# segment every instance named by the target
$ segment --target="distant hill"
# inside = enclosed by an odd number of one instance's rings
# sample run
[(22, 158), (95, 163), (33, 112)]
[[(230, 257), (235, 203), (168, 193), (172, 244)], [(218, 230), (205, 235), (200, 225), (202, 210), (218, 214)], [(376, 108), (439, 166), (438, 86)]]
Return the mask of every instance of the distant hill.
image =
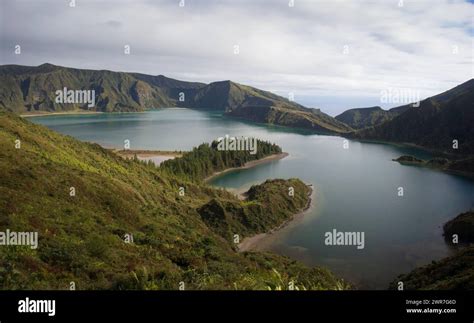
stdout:
[[(378, 125), (357, 131), (349, 136), (363, 140), (377, 140), (382, 141), (413, 144), (445, 153), (459, 155), (474, 155), (474, 78), (464, 83), (452, 89), (422, 101), (419, 107), (411, 107), (392, 119)], [(453, 140), (458, 140), (458, 149), (453, 149)], [(408, 107), (404, 106), (397, 109)]]
[(335, 117), (335, 119), (346, 124), (351, 127), (355, 129), (360, 129), (381, 124), (387, 121), (392, 119), (406, 110), (407, 109), (398, 109), (396, 108), (388, 110), (383, 110), (379, 105), (374, 107), (364, 108), (356, 108), (347, 110), (339, 115)]
[(474, 248), (473, 246), (460, 249), (452, 256), (435, 261), (430, 264), (417, 268), (406, 274), (401, 275), (390, 284), (389, 289), (397, 290), (399, 282), (403, 282), (405, 290), (474, 290)]
[[(19, 113), (43, 111), (48, 112), (59, 112), (83, 109), (107, 112), (140, 111), (152, 108), (175, 106), (179, 99), (176, 93), (182, 90), (192, 90), (204, 86), (203, 84), (178, 81), (161, 76), (154, 77), (145, 75), (101, 70), (89, 70), (69, 68), (48, 64), (44, 64), (37, 67), (32, 67), (13, 65), (5, 65), (0, 67), (0, 80), (2, 84), (2, 90), (0, 94), (0, 108)], [(65, 88), (72, 90), (94, 90), (96, 95), (96, 106), (90, 109), (85, 104), (55, 103), (55, 91)]]
[[(207, 84), (195, 82), (187, 82), (168, 78), (162, 75), (155, 76), (137, 73), (114, 72), (103, 70), (87, 70), (63, 67), (50, 64), (45, 64), (35, 67), (12, 65), (0, 66), (0, 80), (2, 84), (0, 95), (0, 108), (18, 113), (55, 112), (82, 110), (90, 110), (106, 112), (127, 112), (176, 106), (200, 109), (223, 111), (229, 116), (242, 118), (252, 121), (275, 124), (284, 126), (297, 127), (329, 133), (346, 133), (352, 130), (350, 127), (319, 111), (310, 109), (270, 92), (243, 85), (230, 81), (223, 81)], [(88, 109), (87, 104), (55, 103), (55, 92), (65, 87), (70, 90), (94, 90), (96, 95), (96, 105)]]
[[(205, 106), (209, 106), (209, 100), (224, 100), (217, 105), (226, 106), (226, 115), (241, 118), (260, 123), (272, 124), (297, 128), (309, 129), (320, 132), (333, 133), (346, 133), (352, 131), (350, 127), (317, 109), (311, 109), (270, 92), (239, 84), (229, 81), (211, 83), (208, 87), (200, 90), (197, 95), (197, 99), (198, 105)], [(229, 94), (219, 98), (215, 93), (227, 92)], [(219, 91), (216, 89), (224, 87), (226, 91)], [(201, 97), (199, 97), (202, 92), (206, 93)]]
[(284, 104), (280, 105), (251, 105), (241, 106), (227, 113), (230, 116), (243, 118), (255, 122), (279, 125), (295, 128), (307, 129), (322, 133), (337, 134), (345, 134), (351, 132), (352, 128), (345, 124), (322, 112), (318, 109), (310, 109), (306, 108), (297, 110), (291, 108)]

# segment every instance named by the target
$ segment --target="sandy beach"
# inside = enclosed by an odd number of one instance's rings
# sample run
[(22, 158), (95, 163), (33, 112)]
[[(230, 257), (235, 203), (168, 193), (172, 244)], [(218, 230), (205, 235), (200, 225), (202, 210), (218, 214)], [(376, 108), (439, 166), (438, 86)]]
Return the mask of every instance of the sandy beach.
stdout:
[(204, 180), (205, 182), (209, 182), (210, 180), (222, 175), (226, 173), (241, 169), (247, 169), (266, 163), (273, 161), (282, 159), (288, 156), (289, 154), (285, 152), (282, 152), (282, 153), (270, 155), (261, 159), (248, 162), (244, 165), (240, 167), (230, 168), (227, 169), (219, 172), (216, 172)]
[(302, 220), (307, 213), (314, 207), (315, 193), (316, 192), (311, 183), (307, 185), (311, 190), (307, 196), (310, 196), (307, 204), (302, 210), (286, 221), (279, 226), (267, 232), (244, 238), (240, 244), (238, 244), (238, 251), (241, 252), (262, 250), (266, 245), (270, 244), (277, 237), (277, 233), (283, 229)]

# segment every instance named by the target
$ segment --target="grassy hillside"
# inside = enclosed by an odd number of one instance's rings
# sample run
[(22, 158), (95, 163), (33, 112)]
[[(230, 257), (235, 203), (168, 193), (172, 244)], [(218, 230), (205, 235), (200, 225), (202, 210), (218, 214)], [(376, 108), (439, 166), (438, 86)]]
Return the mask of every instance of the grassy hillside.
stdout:
[(195, 96), (193, 101), (193, 105), (198, 108), (201, 107), (207, 107), (211, 109), (223, 110), (228, 112), (240, 107), (253, 106), (273, 106), (284, 105), (291, 109), (300, 110), (305, 109), (304, 107), (287, 99), (267, 91), (260, 90), (255, 88), (230, 81), (212, 82), (207, 86), (199, 90)]
[[(307, 198), (304, 184), (297, 180), (272, 182), (257, 186), (248, 201), (240, 201), (230, 193), (193, 182), (138, 161), (124, 159), (95, 144), (82, 143), (68, 136), (61, 135), (9, 113), (0, 112), (0, 215), (0, 230), (35, 231), (39, 233), (39, 245), (36, 250), (26, 246), (0, 246), (0, 289), (68, 289), (70, 282), (74, 281), (78, 289), (177, 289), (182, 280), (186, 289), (286, 289), (291, 280), (300, 288), (325, 289), (344, 289), (347, 285), (323, 268), (307, 268), (299, 263), (277, 255), (260, 253), (238, 253), (234, 244), (221, 229), (228, 227), (231, 233), (238, 234), (242, 237), (266, 230), (300, 207)], [(244, 213), (225, 211), (230, 217), (211, 221), (212, 215), (204, 210), (210, 203), (232, 206)], [(288, 186), (295, 186), (295, 199), (286, 198)], [(123, 242), (126, 234), (132, 234), (134, 242), (130, 244)], [(272, 209), (269, 201), (278, 205), (278, 210)], [(75, 188), (75, 195), (71, 196), (71, 187)], [(182, 186), (185, 195), (180, 194)]]
[[(268, 231), (268, 228), (276, 228), (293, 217), (293, 215), (303, 210), (308, 203), (308, 196), (311, 190), (303, 183), (297, 179), (292, 179), (288, 180), (269, 180), (262, 184), (253, 186), (248, 192), (245, 202), (237, 201), (234, 199), (213, 199), (197, 210), (203, 220), (214, 232), (231, 240), (235, 232), (240, 232), (242, 236), (247, 236)], [(288, 191), (290, 187), (294, 188), (299, 193), (294, 196), (289, 196)]]
[(453, 256), (437, 261), (433, 261), (431, 264), (418, 268), (407, 274), (400, 276), (390, 284), (390, 289), (397, 289), (399, 281), (403, 282), (405, 290), (457, 290), (474, 290), (474, 247), (462, 248)]
[(383, 110), (381, 107), (377, 106), (376, 107), (364, 108), (358, 108), (346, 110), (334, 118), (339, 121), (344, 123), (354, 129), (360, 129), (377, 125), (381, 124), (393, 118), (399, 114), (398, 110)]
[(455, 218), (447, 222), (443, 227), (445, 238), (448, 243), (452, 244), (452, 238), (454, 234), (457, 234), (460, 243), (474, 243), (474, 211), (470, 211), (460, 214)]
[[(445, 153), (464, 156), (474, 154), (474, 112), (474, 78), (452, 89), (434, 97), (421, 101), (419, 107), (412, 107), (391, 120), (377, 126), (361, 130), (355, 133), (353, 137), (364, 140), (376, 140), (414, 144)], [(453, 140), (458, 140), (458, 148), (453, 150)]]
[(228, 116), (240, 118), (256, 122), (310, 130), (321, 133), (332, 134), (344, 134), (352, 131), (352, 128), (343, 123), (316, 109), (304, 109), (298, 110), (290, 109), (284, 105), (252, 105), (250, 106), (243, 106), (235, 109), (227, 113)]
[(446, 223), (443, 227), (445, 239), (447, 243), (453, 246), (452, 240), (453, 234), (458, 234), (459, 244), (455, 246), (456, 250), (454, 255), (415, 269), (409, 273), (401, 275), (390, 284), (390, 289), (397, 289), (400, 281), (404, 282), (404, 289), (409, 290), (419, 289), (426, 290), (474, 290), (474, 246), (471, 245), (474, 240), (474, 212), (469, 211), (459, 215)]
[[(2, 84), (2, 92), (0, 92), (0, 108), (19, 113), (26, 112), (58, 112), (78, 110), (88, 110), (108, 112), (116, 111), (141, 111), (152, 108), (176, 106), (179, 98), (177, 94), (182, 90), (192, 89), (203, 85), (196, 83), (182, 82), (158, 76), (156, 77), (137, 74), (99, 70), (89, 70), (69, 68), (47, 64), (36, 67), (9, 65), (0, 66), (0, 80)], [(96, 97), (96, 105), (92, 108), (87, 107), (87, 104), (55, 103), (55, 91), (65, 88), (72, 90), (94, 90)]]

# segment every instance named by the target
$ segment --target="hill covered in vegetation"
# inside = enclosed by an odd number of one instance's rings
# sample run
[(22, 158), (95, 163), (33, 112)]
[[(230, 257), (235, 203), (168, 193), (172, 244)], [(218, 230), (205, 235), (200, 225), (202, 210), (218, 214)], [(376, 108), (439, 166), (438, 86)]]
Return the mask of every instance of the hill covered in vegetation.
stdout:
[[(161, 75), (155, 76), (137, 73), (116, 72), (103, 70), (91, 70), (63, 67), (50, 64), (44, 64), (36, 67), (13, 65), (0, 65), (0, 80), (2, 84), (2, 92), (0, 92), (0, 109), (21, 113), (62, 112), (75, 111), (127, 112), (170, 107), (182, 107), (211, 110), (226, 112), (228, 116), (233, 116), (256, 122), (303, 128), (328, 133), (344, 133), (352, 130), (348, 126), (317, 110), (306, 108), (285, 98), (266, 91), (229, 81), (221, 81), (208, 84), (175, 80)], [(65, 89), (72, 90), (95, 90), (95, 106), (91, 107), (83, 103), (55, 103), (56, 91)]]
[(413, 144), (443, 153), (453, 155), (466, 156), (474, 154), (474, 111), (474, 78), (456, 87), (436, 96), (421, 101), (419, 107), (412, 107), (390, 120), (378, 125), (360, 130), (350, 135), (356, 139), (382, 141)]
[(461, 249), (454, 255), (415, 269), (409, 273), (400, 276), (390, 284), (389, 289), (398, 289), (398, 282), (403, 282), (405, 290), (474, 290), (474, 246)]
[[(269, 180), (259, 185), (253, 185), (246, 194), (245, 202), (237, 201), (234, 199), (213, 199), (200, 208), (198, 212), (201, 216), (204, 222), (218, 234), (224, 237), (232, 238), (234, 232), (241, 232), (244, 237), (268, 231), (268, 228), (276, 228), (292, 218), (296, 213), (300, 212), (308, 205), (309, 201), (310, 188), (298, 179), (293, 179), (285, 180), (277, 179), (275, 180)], [(299, 193), (293, 196), (289, 195), (289, 188), (293, 189)]]
[[(417, 289), (428, 290), (474, 290), (474, 246), (471, 245), (474, 241), (474, 211), (468, 211), (457, 216), (444, 224), (443, 229), (446, 242), (455, 248), (455, 253), (451, 256), (435, 261), (428, 265), (417, 268), (406, 274), (401, 275), (389, 285), (389, 289), (397, 289), (400, 281), (404, 283), (404, 289), (411, 290)], [(457, 235), (458, 242), (453, 244), (453, 234)]]
[(360, 129), (377, 125), (381, 124), (387, 121), (392, 119), (396, 116), (405, 111), (405, 109), (401, 110), (396, 108), (388, 110), (384, 110), (379, 106), (374, 107), (364, 108), (356, 108), (347, 110), (335, 117), (335, 119), (346, 124), (354, 129)]
[[(161, 76), (148, 76), (148, 75), (100, 70), (91, 70), (70, 68), (48, 64), (44, 64), (36, 67), (31, 66), (9, 65), (0, 66), (0, 80), (2, 84), (2, 91), (0, 95), (0, 108), (18, 113), (53, 112), (63, 112), (80, 110), (85, 111), (117, 112), (142, 111), (152, 108), (175, 106), (179, 100), (178, 93), (183, 92), (193, 93), (205, 84), (178, 81)], [(72, 90), (86, 90), (95, 91), (95, 107), (89, 107), (85, 104), (77, 103), (56, 103), (56, 91), (65, 89)]]
[[(0, 215), (0, 231), (38, 232), (38, 249), (33, 249), (28, 246), (0, 246), (0, 289), (69, 289), (73, 281), (78, 289), (213, 289), (286, 289), (291, 281), (300, 289), (341, 289), (349, 287), (324, 268), (310, 268), (287, 258), (267, 253), (238, 253), (235, 241), (236, 233), (242, 239), (246, 236), (267, 230), (280, 222), (303, 205), (307, 199), (307, 186), (297, 179), (272, 181), (251, 188), (247, 201), (240, 201), (234, 195), (160, 168), (131, 159), (125, 159), (95, 144), (83, 143), (71, 137), (62, 135), (6, 112), (0, 112)], [(294, 197), (287, 196), (289, 186), (294, 187)]]
[(434, 169), (446, 172), (460, 175), (468, 177), (474, 179), (474, 157), (463, 158), (455, 159), (451, 159), (443, 157), (436, 157), (429, 160), (425, 160), (419, 159), (409, 155), (405, 155), (393, 160), (398, 162), (403, 165), (407, 165), (425, 167)]
[(448, 243), (452, 244), (452, 238), (455, 233), (459, 239), (459, 243), (474, 243), (474, 211), (469, 211), (464, 213), (460, 214), (455, 218), (445, 223), (443, 227), (445, 238)]
[(226, 113), (228, 116), (240, 118), (260, 123), (271, 124), (295, 128), (311, 130), (319, 133), (328, 134), (345, 134), (351, 132), (352, 128), (317, 109), (311, 109), (305, 108), (295, 109), (290, 107), (285, 104), (277, 105), (243, 105)]

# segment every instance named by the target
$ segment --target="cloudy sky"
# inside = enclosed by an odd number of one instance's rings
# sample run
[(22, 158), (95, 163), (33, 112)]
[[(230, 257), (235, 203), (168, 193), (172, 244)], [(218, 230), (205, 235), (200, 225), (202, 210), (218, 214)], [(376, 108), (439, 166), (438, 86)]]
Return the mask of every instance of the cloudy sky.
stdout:
[[(249, 0), (230, 1), (204, 0), (126, 0), (100, 1), (78, 0), (71, 7), (71, 0), (0, 0), (0, 64), (38, 65), (46, 62), (70, 67), (140, 72), (156, 75), (161, 74), (183, 80), (209, 82), (229, 79), (287, 96), (293, 92), (296, 101), (311, 107), (317, 107), (332, 115), (353, 107), (380, 105), (386, 108), (398, 104), (384, 104), (380, 102), (381, 92), (390, 88), (415, 90), (423, 98), (442, 92), (473, 77), (474, 35), (474, 4), (466, 0)], [(21, 45), (21, 55), (15, 55), (15, 45)], [(123, 53), (126, 45), (130, 45), (130, 56)]]

